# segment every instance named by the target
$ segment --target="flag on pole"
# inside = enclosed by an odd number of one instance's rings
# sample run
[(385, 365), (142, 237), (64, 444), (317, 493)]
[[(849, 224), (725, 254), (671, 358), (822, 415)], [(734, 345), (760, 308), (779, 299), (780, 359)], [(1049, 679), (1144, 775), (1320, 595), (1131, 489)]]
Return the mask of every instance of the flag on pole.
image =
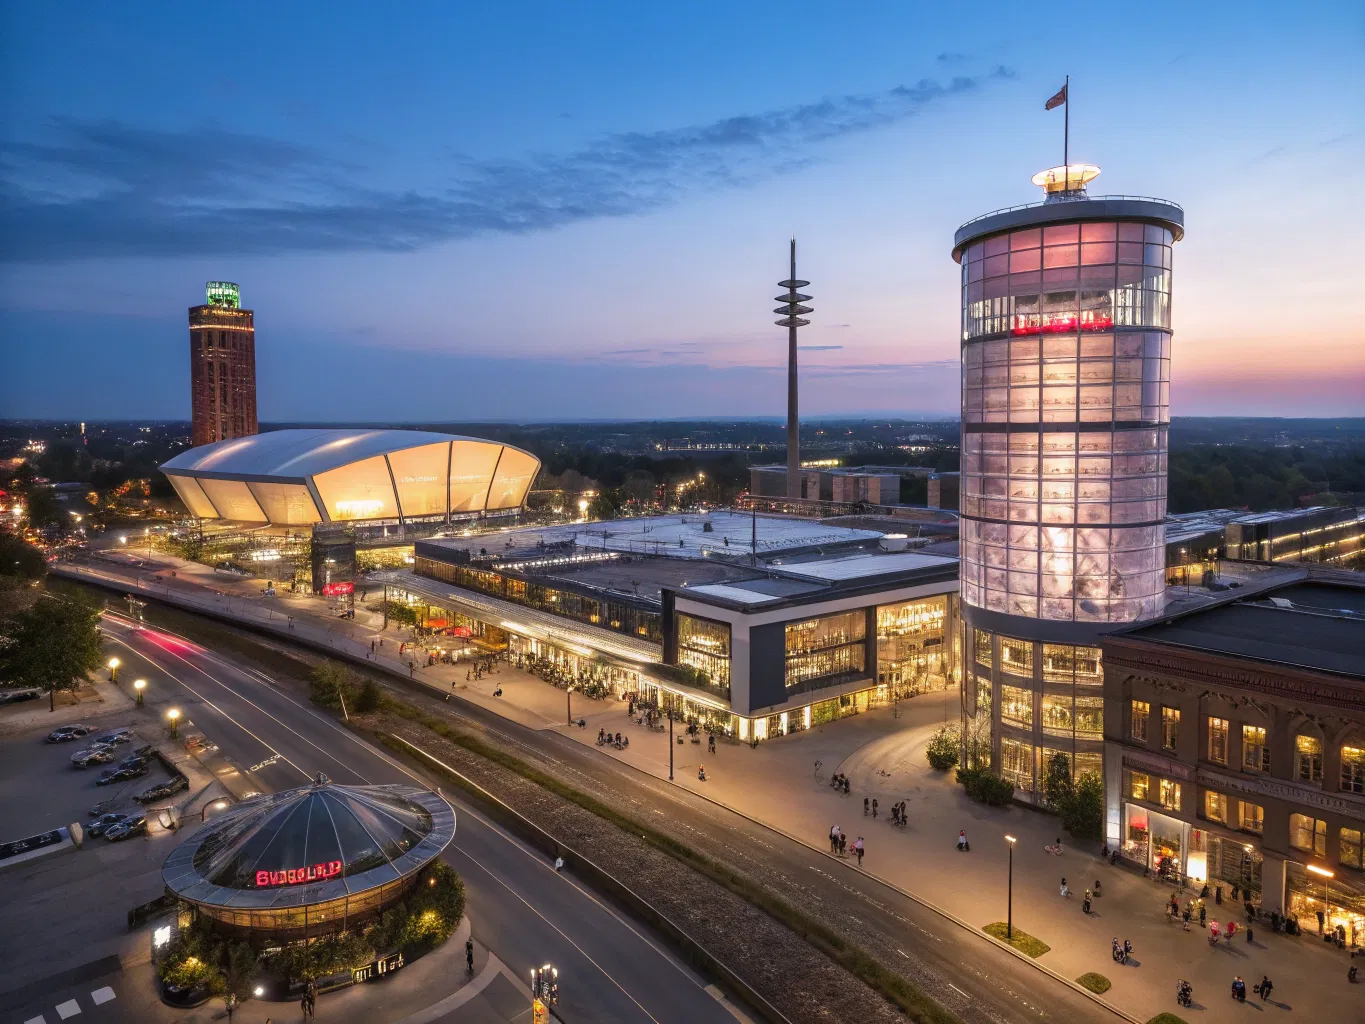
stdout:
[(1059, 91), (1046, 101), (1045, 110), (1050, 110), (1067, 102), (1068, 85), (1064, 85)]

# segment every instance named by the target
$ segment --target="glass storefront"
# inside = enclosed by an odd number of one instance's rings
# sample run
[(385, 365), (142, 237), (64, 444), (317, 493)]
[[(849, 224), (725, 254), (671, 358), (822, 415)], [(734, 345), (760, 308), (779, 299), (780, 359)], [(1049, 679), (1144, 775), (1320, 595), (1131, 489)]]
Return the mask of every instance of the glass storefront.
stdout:
[(678, 613), (676, 617), (677, 628), (678, 664), (689, 666), (698, 673), (697, 684), (704, 686), (713, 685), (725, 690), (727, 694), (730, 683), (731, 627), (726, 623)]
[(926, 691), (946, 689), (953, 683), (953, 660), (951, 646), (948, 642), (948, 596), (942, 596), (877, 607), (877, 679), (879, 684), (889, 686), (900, 697), (912, 696)]
[(1139, 805), (1124, 802), (1124, 827), (1121, 855), (1159, 874), (1173, 873), (1178, 875), (1183, 874), (1185, 867), (1185, 855), (1189, 847), (1190, 826), (1184, 822)]
[(855, 678), (866, 671), (866, 614), (860, 610), (814, 618), (785, 625), (786, 664), (785, 669), (786, 688), (790, 692), (837, 684), (841, 678)]
[(1337, 870), (1328, 877), (1308, 871), (1305, 866), (1296, 861), (1288, 861), (1287, 866), (1287, 911), (1298, 918), (1304, 931), (1313, 932), (1318, 929), (1318, 914), (1322, 913), (1322, 931), (1334, 931), (1339, 928), (1347, 944), (1353, 947), (1365, 944), (1365, 877), (1356, 872)]

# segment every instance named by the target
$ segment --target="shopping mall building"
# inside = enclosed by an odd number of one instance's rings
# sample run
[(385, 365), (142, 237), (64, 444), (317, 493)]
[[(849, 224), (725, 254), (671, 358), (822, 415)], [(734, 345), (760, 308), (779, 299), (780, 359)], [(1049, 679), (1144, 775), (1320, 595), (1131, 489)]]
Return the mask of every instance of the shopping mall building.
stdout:
[(410, 620), (438, 634), (454, 634), (490, 651), (502, 651), (557, 683), (673, 708), (687, 720), (746, 741), (780, 736), (956, 683), (957, 562), (950, 551), (907, 550), (907, 538), (797, 519), (716, 511), (704, 514), (665, 516), (504, 532), (488, 538), (441, 538), (416, 542), (413, 569), (379, 574), (389, 611), (405, 608)]
[(1339, 571), (1275, 566), (1213, 603), (1174, 602), (1160, 621), (1111, 634), (1104, 639), (1107, 837), (1132, 865), (1249, 892), (1262, 909), (1294, 913), (1313, 932), (1319, 910), (1328, 924), (1365, 939), (1365, 594), (1365, 576)]

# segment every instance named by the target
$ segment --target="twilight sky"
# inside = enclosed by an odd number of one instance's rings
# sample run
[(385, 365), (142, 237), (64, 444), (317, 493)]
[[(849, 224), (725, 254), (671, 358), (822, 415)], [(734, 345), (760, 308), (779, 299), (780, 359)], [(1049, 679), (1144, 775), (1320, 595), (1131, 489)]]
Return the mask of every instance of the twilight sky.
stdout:
[(782, 414), (785, 336), (771, 312), (793, 232), (816, 312), (803, 334), (803, 414), (957, 415), (958, 269), (949, 256), (954, 229), (981, 212), (1041, 198), (1029, 175), (1062, 160), (1062, 111), (1043, 112), (1044, 100), (1072, 75), (1072, 157), (1104, 168), (1091, 194), (1157, 195), (1184, 205), (1188, 237), (1174, 251), (1174, 414), (1330, 415), (1365, 414), (1365, 262), (1365, 8), (1356, 3), (1089, 3), (1065, 15), (1036, 4), (501, 3), (0, 4), (0, 417), (189, 417), (187, 307), (201, 302), (206, 279), (236, 280), (256, 318), (261, 420), (501, 420)]

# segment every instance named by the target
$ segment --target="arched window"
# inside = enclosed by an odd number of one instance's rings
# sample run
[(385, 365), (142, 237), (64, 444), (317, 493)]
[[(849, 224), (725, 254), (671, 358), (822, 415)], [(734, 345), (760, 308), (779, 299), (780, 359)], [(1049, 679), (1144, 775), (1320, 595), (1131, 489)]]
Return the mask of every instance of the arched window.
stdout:
[(1365, 794), (1365, 747), (1343, 746), (1341, 750), (1341, 791), (1359, 794)]
[(1317, 736), (1307, 733), (1301, 733), (1295, 737), (1295, 777), (1300, 781), (1318, 783), (1322, 782), (1323, 772), (1322, 761), (1323, 743)]

